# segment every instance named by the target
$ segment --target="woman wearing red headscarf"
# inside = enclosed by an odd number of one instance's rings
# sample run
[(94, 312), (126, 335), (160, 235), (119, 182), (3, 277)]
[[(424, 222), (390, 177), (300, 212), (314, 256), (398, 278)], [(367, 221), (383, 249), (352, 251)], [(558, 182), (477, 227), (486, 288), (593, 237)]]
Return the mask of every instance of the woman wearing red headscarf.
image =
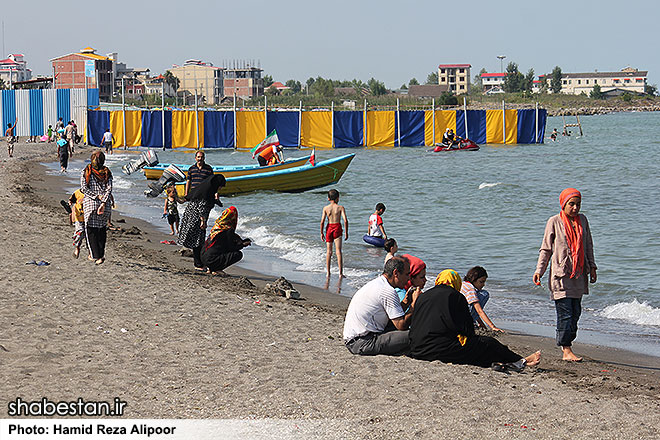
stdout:
[(581, 312), (581, 297), (589, 293), (588, 282), (595, 283), (597, 278), (594, 258), (592, 237), (586, 216), (579, 214), (581, 203), (581, 194), (576, 188), (566, 188), (559, 196), (561, 211), (547, 221), (536, 269), (532, 280), (537, 286), (550, 263), (548, 286), (555, 304), (557, 316), (557, 345), (562, 347), (564, 361), (582, 361), (572, 350), (572, 341), (577, 337), (577, 325)]
[(201, 261), (211, 274), (216, 275), (224, 275), (223, 269), (241, 260), (243, 255), (241, 251), (244, 247), (251, 245), (251, 239), (242, 239), (235, 232), (237, 226), (238, 216), (237, 209), (233, 206), (224, 210), (213, 226), (209, 237), (204, 244), (201, 250)]
[[(412, 294), (417, 289), (421, 290), (424, 286), (426, 282), (426, 265), (424, 261), (418, 258), (408, 254), (403, 254), (402, 257), (408, 260), (410, 267), (410, 279), (404, 288), (404, 289), (395, 288), (401, 302), (404, 312), (412, 300)], [(408, 296), (407, 300), (404, 299)]]

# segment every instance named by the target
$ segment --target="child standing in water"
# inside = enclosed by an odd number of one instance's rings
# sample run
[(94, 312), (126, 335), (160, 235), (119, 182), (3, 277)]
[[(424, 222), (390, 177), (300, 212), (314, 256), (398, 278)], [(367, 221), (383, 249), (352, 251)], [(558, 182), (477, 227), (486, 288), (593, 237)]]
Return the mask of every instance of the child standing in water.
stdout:
[(164, 212), (163, 216), (166, 216), (171, 229), (171, 235), (179, 234), (179, 219), (178, 206), (179, 199), (177, 195), (175, 185), (169, 185), (166, 189), (167, 196), (165, 201)]
[(578, 362), (583, 359), (572, 352), (572, 342), (577, 336), (577, 325), (581, 312), (581, 297), (588, 293), (587, 276), (592, 284), (597, 280), (597, 267), (594, 260), (592, 236), (586, 216), (579, 214), (581, 203), (581, 193), (575, 188), (566, 188), (559, 196), (561, 211), (547, 221), (533, 282), (538, 285), (549, 263), (550, 267), (548, 286), (555, 304), (557, 316), (557, 345), (561, 347), (563, 352), (563, 360)]
[[(339, 198), (339, 192), (332, 188), (328, 193), (329, 204), (323, 208), (322, 217), (320, 224), (321, 237), (326, 243), (326, 271), (328, 278), (330, 275), (330, 266), (332, 254), (332, 249), (333, 241), (336, 251), (340, 278), (344, 278), (343, 269), (342, 240), (342, 230), (341, 221), (343, 218), (345, 231), (345, 240), (348, 240), (348, 222), (346, 213), (344, 207), (338, 204)], [(325, 225), (326, 218), (328, 221), (327, 227)]]

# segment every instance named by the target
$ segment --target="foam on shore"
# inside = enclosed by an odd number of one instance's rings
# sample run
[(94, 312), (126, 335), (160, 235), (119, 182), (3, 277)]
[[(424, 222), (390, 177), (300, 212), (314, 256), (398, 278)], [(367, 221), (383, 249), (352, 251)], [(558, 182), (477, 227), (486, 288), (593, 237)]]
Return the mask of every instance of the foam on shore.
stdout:
[(656, 326), (660, 326), (660, 308), (655, 308), (649, 305), (645, 302), (639, 303), (636, 298), (631, 301), (619, 303), (606, 307), (599, 313), (602, 316), (611, 319), (619, 319), (639, 325)]

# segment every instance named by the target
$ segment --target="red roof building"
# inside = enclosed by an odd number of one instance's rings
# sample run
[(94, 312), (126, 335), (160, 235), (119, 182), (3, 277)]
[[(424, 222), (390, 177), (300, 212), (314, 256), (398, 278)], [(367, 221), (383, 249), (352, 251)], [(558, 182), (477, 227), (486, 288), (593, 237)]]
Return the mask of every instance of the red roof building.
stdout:
[(27, 68), (27, 63), (24, 59), (24, 54), (9, 54), (6, 59), (0, 60), (0, 77), (4, 82), (6, 88), (16, 82), (26, 81), (31, 79), (32, 71)]

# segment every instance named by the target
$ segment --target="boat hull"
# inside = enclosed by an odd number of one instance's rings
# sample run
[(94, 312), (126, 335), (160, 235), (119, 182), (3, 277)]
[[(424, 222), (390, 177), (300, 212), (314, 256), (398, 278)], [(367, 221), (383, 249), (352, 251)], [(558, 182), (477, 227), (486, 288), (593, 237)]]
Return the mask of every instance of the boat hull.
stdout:
[[(299, 158), (294, 158), (288, 159), (281, 163), (262, 167), (258, 165), (226, 166), (213, 166), (214, 174), (221, 174), (226, 178), (246, 175), (263, 173), (280, 170), (287, 169), (304, 165), (309, 160), (309, 156)], [(164, 170), (170, 164), (163, 164), (153, 167), (144, 167), (144, 175), (149, 180), (156, 180), (160, 178)], [(175, 164), (187, 175), (188, 165)]]

